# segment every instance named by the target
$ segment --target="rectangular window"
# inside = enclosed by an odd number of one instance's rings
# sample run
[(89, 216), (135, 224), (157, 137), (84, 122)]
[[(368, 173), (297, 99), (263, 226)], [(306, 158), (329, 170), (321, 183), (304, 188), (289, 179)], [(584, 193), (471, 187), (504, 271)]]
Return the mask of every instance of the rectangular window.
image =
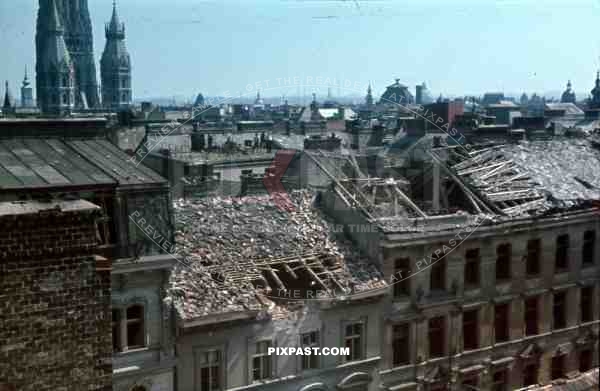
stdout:
[(592, 365), (593, 353), (592, 349), (584, 349), (586, 350), (581, 350), (579, 353), (579, 371), (581, 372), (585, 372), (591, 369), (592, 369)]
[(495, 371), (493, 375), (493, 391), (507, 391), (508, 389), (507, 385), (508, 379), (507, 372), (506, 368), (501, 370)]
[(499, 304), (495, 306), (495, 324), (494, 328), (495, 334), (495, 343), (509, 341), (509, 304)]
[(539, 299), (536, 297), (525, 299), (525, 335), (529, 336), (538, 334), (538, 300)]
[(566, 327), (566, 294), (563, 290), (563, 292), (558, 292), (554, 293), (553, 302), (553, 329), (560, 329)]
[(496, 281), (506, 280), (510, 279), (511, 261), (511, 246), (508, 242), (503, 244), (500, 244), (497, 248), (496, 273)]
[(537, 276), (540, 272), (540, 261), (541, 247), (541, 243), (540, 239), (532, 239), (527, 242), (526, 274), (528, 276)]
[(569, 240), (569, 234), (565, 234), (557, 237), (556, 242), (555, 267), (559, 271), (563, 271), (568, 268), (568, 262)]
[(529, 362), (524, 366), (523, 383), (523, 387), (537, 384), (538, 380), (538, 366), (536, 362)]
[[(319, 332), (317, 331), (312, 331), (312, 332), (301, 334), (301, 340), (302, 348), (307, 348), (320, 347)], [(315, 369), (319, 367), (318, 356), (313, 354), (311, 355), (302, 355), (302, 369), (305, 370), (311, 369)]]
[(407, 258), (403, 258), (395, 261), (394, 268), (394, 279), (391, 280), (394, 281), (394, 296), (398, 297), (410, 295), (410, 260)]
[(364, 327), (363, 323), (354, 323), (345, 325), (345, 335), (344, 337), (345, 347), (349, 349), (349, 355), (345, 356), (347, 361), (359, 360), (364, 358), (363, 345), (363, 339)]
[(480, 252), (478, 248), (467, 250), (465, 256), (465, 268), (464, 273), (465, 285), (470, 287), (474, 287), (479, 286), (480, 282)]
[(581, 319), (582, 322), (588, 322), (593, 320), (593, 286), (588, 286), (590, 287), (585, 287), (581, 288), (580, 295)]
[(144, 337), (144, 307), (141, 305), (134, 305), (127, 308), (126, 313), (127, 321), (126, 319), (127, 324), (126, 328), (127, 332), (127, 345), (128, 349), (139, 348), (145, 346)]
[(565, 355), (559, 355), (552, 357), (551, 364), (551, 380), (559, 379), (564, 377), (564, 361)]
[(478, 310), (471, 310), (463, 313), (463, 350), (471, 350), (476, 349), (480, 346), (478, 342), (479, 338), (478, 311)]
[(431, 267), (430, 282), (430, 288), (432, 291), (439, 290), (446, 290), (446, 263), (444, 258), (435, 260)]
[(399, 325), (394, 325), (392, 331), (392, 339), (393, 361), (393, 367), (397, 367), (402, 365), (406, 365), (410, 363), (410, 355), (409, 324), (403, 324)]
[(117, 352), (121, 350), (121, 338), (120, 334), (121, 322), (120, 310), (116, 309), (112, 311), (112, 334), (113, 352)]
[(440, 357), (444, 356), (446, 347), (445, 334), (445, 318), (442, 316), (430, 319), (428, 323), (429, 335), (429, 354), (430, 358)]
[(272, 356), (268, 354), (268, 348), (272, 346), (272, 341), (261, 341), (256, 344), (256, 352), (253, 356), (252, 361), (252, 365), (253, 381), (258, 381), (270, 378), (272, 375)]
[(222, 362), (220, 350), (209, 350), (201, 352), (197, 355), (198, 381), (199, 388), (196, 388), (197, 391), (218, 391), (222, 390), (221, 385), (221, 368)]
[(582, 265), (585, 266), (594, 265), (595, 245), (595, 240), (596, 236), (594, 230), (584, 231), (583, 245), (582, 254)]

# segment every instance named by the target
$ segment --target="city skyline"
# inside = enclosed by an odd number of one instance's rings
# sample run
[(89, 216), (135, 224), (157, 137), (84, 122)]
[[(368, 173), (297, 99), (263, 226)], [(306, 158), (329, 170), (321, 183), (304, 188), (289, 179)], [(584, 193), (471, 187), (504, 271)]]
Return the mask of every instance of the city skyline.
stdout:
[[(552, 1), (552, 7), (537, 5), (531, 1), (497, 1), (491, 4), (480, 4), (464, 0), (457, 5), (449, 5), (437, 0), (401, 4), (385, 1), (366, 2), (362, 1), (261, 1), (250, 4), (233, 0), (220, 3), (188, 0), (177, 0), (168, 4), (157, 0), (122, 0), (117, 3), (121, 17), (127, 28), (127, 43), (132, 57), (134, 97), (190, 97), (200, 92), (207, 96), (255, 94), (256, 90), (247, 87), (262, 81), (293, 77), (349, 80), (362, 89), (342, 89), (341, 95), (361, 95), (367, 92), (365, 86), (371, 81), (376, 98), (396, 78), (410, 87), (425, 81), (434, 95), (455, 96), (497, 91), (515, 94), (523, 92), (555, 95), (571, 80), (578, 100), (589, 96), (599, 63), (600, 41), (586, 38), (589, 29), (600, 17), (600, 2), (588, 0), (570, 2)], [(7, 38), (4, 50), (10, 54), (0, 68), (0, 79), (9, 81), (13, 96), (17, 96), (25, 65), (32, 78), (35, 64), (35, 17), (39, 1), (32, 0), (15, 4), (0, 3), (0, 23)], [(97, 62), (104, 46), (104, 25), (111, 19), (112, 1), (89, 0), (94, 36), (94, 56)], [(310, 94), (293, 86), (289, 88), (261, 88), (263, 97)], [(340, 89), (332, 85), (332, 95), (340, 96)], [(377, 31), (376, 36), (368, 35), (365, 31)], [(327, 95), (325, 85), (319, 96)]]

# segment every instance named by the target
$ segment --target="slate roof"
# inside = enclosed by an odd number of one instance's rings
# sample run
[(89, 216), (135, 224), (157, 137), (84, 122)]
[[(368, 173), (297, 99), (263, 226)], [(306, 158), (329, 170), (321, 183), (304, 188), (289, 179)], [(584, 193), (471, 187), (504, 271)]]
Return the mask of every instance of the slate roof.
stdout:
[(9, 190), (47, 188), (61, 188), (93, 186), (132, 186), (166, 184), (166, 180), (152, 170), (142, 165), (135, 166), (129, 159), (128, 155), (105, 139), (14, 138), (0, 140), (0, 190)]

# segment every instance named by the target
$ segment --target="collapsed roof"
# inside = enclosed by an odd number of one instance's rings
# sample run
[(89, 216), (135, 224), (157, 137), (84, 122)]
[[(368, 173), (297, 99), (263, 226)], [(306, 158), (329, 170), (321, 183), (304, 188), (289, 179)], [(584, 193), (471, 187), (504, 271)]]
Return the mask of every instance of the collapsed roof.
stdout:
[(352, 292), (362, 292), (387, 286), (379, 270), (374, 263), (350, 250), (350, 246), (335, 237), (335, 230), (312, 206), (313, 194), (307, 191), (291, 193), (293, 209), (281, 210), (270, 196), (235, 198), (206, 198), (175, 202), (176, 240), (177, 252), (183, 260), (173, 269), (169, 293), (182, 320), (191, 321), (211, 315), (266, 310), (271, 313), (285, 312), (287, 306), (327, 293), (327, 297), (345, 296)]

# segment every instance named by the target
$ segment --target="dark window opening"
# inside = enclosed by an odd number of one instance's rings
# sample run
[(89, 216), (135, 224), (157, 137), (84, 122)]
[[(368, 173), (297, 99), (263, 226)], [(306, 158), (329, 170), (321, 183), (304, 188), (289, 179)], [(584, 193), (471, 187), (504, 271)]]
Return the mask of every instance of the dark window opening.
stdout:
[(126, 311), (127, 325), (127, 345), (129, 349), (133, 348), (137, 348), (145, 346), (144, 337), (144, 310), (143, 306), (139, 305), (133, 305), (135, 306), (128, 307)]
[(394, 268), (394, 278), (391, 280), (394, 281), (394, 296), (397, 297), (405, 296), (410, 294), (410, 260), (407, 258), (403, 258), (395, 261)]
[(566, 327), (566, 292), (558, 292), (554, 294), (553, 301), (553, 329), (560, 329)]
[(586, 350), (581, 350), (579, 353), (579, 371), (581, 372), (585, 372), (591, 369), (592, 369), (593, 353), (594, 352), (590, 349), (584, 349)]
[(511, 246), (508, 242), (497, 246), (496, 274), (496, 279), (497, 281), (510, 279), (511, 261)]
[(465, 268), (464, 273), (465, 285), (473, 287), (475, 286), (479, 286), (480, 282), (480, 253), (478, 248), (476, 249), (470, 249), (466, 251), (465, 260)]
[(583, 244), (582, 255), (582, 264), (585, 266), (594, 265), (595, 243), (596, 236), (594, 230), (584, 232)]
[(509, 341), (509, 304), (499, 304), (495, 306), (495, 321), (494, 325), (495, 337), (495, 343)]
[(564, 377), (564, 367), (565, 355), (559, 355), (552, 357), (551, 364), (551, 380), (559, 379)]
[(431, 267), (430, 282), (430, 288), (433, 292), (433, 290), (446, 290), (446, 264), (445, 259), (439, 259), (434, 262)]
[(121, 319), (120, 314), (120, 310), (112, 310), (112, 334), (113, 352), (117, 352), (121, 350), (121, 340), (120, 325)]
[(568, 262), (569, 240), (569, 235), (565, 234), (557, 237), (556, 242), (555, 267), (558, 270), (563, 270), (568, 268)]
[(445, 352), (446, 345), (445, 338), (445, 318), (443, 316), (430, 319), (428, 323), (429, 329), (429, 354), (430, 358), (440, 357), (444, 356)]
[(527, 276), (537, 276), (540, 272), (540, 261), (541, 247), (541, 243), (540, 239), (533, 239), (528, 241), (527, 246), (526, 271)]
[(523, 381), (523, 386), (528, 386), (537, 384), (538, 374), (538, 366), (536, 362), (530, 362), (524, 366)]
[(410, 352), (409, 329), (409, 324), (402, 324), (400, 325), (394, 325), (392, 332), (393, 365), (395, 367), (403, 365), (406, 365), (410, 363)]
[(476, 349), (480, 346), (478, 342), (479, 338), (478, 311), (478, 310), (471, 310), (463, 313), (463, 350), (471, 350)]
[(508, 381), (507, 370), (503, 369), (495, 372), (494, 371), (493, 378), (493, 391), (507, 391), (507, 383)]
[(535, 298), (530, 298), (525, 301), (525, 335), (527, 336), (534, 335), (538, 333), (538, 297), (533, 297)]
[(581, 318), (581, 322), (588, 322), (593, 320), (593, 289), (595, 288), (591, 287), (584, 287), (581, 289), (580, 296)]

